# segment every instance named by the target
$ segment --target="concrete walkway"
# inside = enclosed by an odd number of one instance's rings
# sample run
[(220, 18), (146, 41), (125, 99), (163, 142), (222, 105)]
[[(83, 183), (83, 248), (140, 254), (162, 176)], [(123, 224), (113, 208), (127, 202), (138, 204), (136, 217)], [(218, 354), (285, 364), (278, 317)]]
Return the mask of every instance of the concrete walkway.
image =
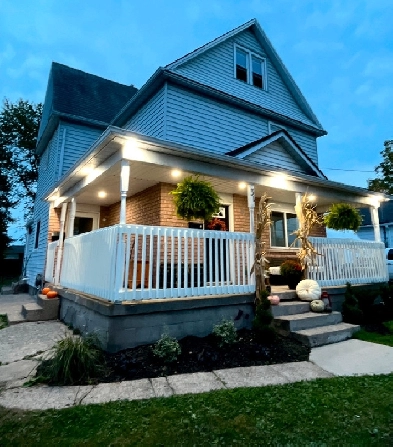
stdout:
[(8, 327), (0, 331), (0, 405), (9, 408), (16, 408), (28, 410), (40, 410), (54, 408), (60, 408), (119, 400), (129, 400), (171, 396), (189, 393), (200, 393), (214, 390), (241, 387), (257, 387), (269, 385), (278, 385), (319, 378), (326, 378), (338, 375), (348, 376), (358, 374), (384, 374), (393, 372), (393, 348), (357, 340), (350, 340), (313, 349), (309, 361), (265, 366), (235, 368), (204, 373), (186, 374), (116, 383), (105, 383), (94, 386), (51, 387), (47, 386), (22, 387), (23, 383), (34, 376), (38, 360), (43, 355), (68, 331), (67, 327), (58, 321), (24, 323)]

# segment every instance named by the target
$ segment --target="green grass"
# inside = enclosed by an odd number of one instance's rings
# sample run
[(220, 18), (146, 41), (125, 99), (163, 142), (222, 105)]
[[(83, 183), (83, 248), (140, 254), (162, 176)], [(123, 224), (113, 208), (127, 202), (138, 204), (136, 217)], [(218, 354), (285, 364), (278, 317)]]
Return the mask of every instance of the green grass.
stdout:
[(383, 324), (392, 332), (391, 334), (384, 335), (373, 332), (367, 332), (366, 330), (362, 329), (353, 335), (353, 339), (354, 338), (364, 341), (387, 345), (393, 347), (393, 325), (393, 321), (390, 321)]
[(7, 314), (0, 314), (0, 329), (2, 329), (8, 326), (8, 318)]
[(140, 446), (183, 446), (240, 445), (244, 446), (269, 445), (319, 445), (388, 446), (393, 444), (393, 375), (362, 377), (341, 377), (304, 382), (281, 386), (217, 391), (209, 393), (129, 402), (115, 402), (99, 405), (82, 406), (61, 410), (36, 411), (32, 412), (0, 409), (0, 446), (54, 445), (59, 446), (133, 445)]

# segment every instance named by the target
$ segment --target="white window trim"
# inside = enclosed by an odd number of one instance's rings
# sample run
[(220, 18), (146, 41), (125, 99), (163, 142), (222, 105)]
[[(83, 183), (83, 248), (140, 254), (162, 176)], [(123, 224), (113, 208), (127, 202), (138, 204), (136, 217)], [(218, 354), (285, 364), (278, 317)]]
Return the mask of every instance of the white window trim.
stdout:
[(271, 128), (272, 126), (276, 126), (280, 128), (281, 129), (288, 130), (287, 127), (284, 126), (280, 124), (278, 124), (272, 121), (268, 121), (268, 130), (269, 134), (273, 133)]
[(276, 246), (272, 245), (272, 234), (271, 229), (269, 234), (270, 238), (270, 245), (271, 249), (284, 250), (282, 249), (298, 250), (298, 247), (290, 247), (288, 241), (288, 235), (287, 218), (287, 214), (291, 214), (296, 215), (294, 209), (290, 210), (286, 207), (284, 207), (280, 209), (273, 209), (270, 211), (283, 214), (285, 217), (283, 221), (284, 223), (284, 230), (285, 246)]
[[(244, 51), (247, 55), (246, 61), (247, 75), (247, 84), (251, 85), (259, 90), (266, 91), (268, 90), (267, 73), (267, 62), (266, 58), (261, 55), (241, 46), (241, 45), (234, 43), (234, 56), (233, 54), (234, 61), (234, 77), (237, 81), (236, 74), (236, 50), (238, 49)], [(254, 56), (264, 62), (263, 63), (262, 76), (263, 88), (260, 88), (253, 85), (252, 80), (252, 56)], [(245, 82), (240, 80), (239, 80), (241, 82)]]

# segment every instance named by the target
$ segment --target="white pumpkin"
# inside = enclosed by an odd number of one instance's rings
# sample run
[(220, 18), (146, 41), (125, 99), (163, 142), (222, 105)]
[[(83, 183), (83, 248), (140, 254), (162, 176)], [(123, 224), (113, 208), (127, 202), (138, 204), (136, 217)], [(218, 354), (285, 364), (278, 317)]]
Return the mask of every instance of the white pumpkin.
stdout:
[(325, 305), (323, 301), (321, 300), (314, 300), (310, 302), (310, 307), (311, 311), (316, 312), (323, 312), (325, 308)]
[(278, 295), (272, 295), (268, 297), (269, 301), (270, 301), (271, 305), (278, 305), (280, 303), (280, 299)]
[(309, 301), (317, 300), (320, 299), (321, 295), (321, 289), (318, 283), (314, 280), (301, 280), (296, 287), (296, 291), (297, 295), (300, 300)]

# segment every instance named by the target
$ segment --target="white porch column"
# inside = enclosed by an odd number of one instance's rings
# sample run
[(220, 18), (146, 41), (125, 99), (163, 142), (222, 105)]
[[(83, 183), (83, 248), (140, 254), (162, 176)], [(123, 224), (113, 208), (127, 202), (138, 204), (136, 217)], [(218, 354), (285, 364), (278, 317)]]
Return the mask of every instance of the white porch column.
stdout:
[(247, 198), (249, 211), (250, 219), (250, 233), (254, 233), (255, 231), (255, 216), (254, 212), (255, 206), (255, 189), (254, 185), (248, 184), (247, 187)]
[(374, 230), (374, 238), (376, 242), (381, 242), (381, 238), (379, 222), (379, 217), (378, 213), (379, 203), (376, 205), (370, 206), (370, 208), (371, 218)]
[(65, 217), (66, 219), (67, 204), (65, 201), (62, 205), (60, 220), (60, 230), (58, 243), (58, 247), (56, 263), (55, 276), (55, 285), (59, 285), (60, 279), (60, 273), (63, 254), (64, 235)]
[(302, 193), (295, 193), (296, 202), (296, 206), (300, 205), (302, 200)]
[(120, 224), (126, 224), (126, 202), (127, 194), (129, 186), (130, 168), (130, 162), (127, 160), (121, 160), (120, 191), (121, 195), (120, 214)]
[(68, 224), (68, 237), (72, 237), (74, 234), (74, 223), (76, 212), (76, 202), (75, 198), (72, 198), (71, 201), (70, 206), (70, 210)]

